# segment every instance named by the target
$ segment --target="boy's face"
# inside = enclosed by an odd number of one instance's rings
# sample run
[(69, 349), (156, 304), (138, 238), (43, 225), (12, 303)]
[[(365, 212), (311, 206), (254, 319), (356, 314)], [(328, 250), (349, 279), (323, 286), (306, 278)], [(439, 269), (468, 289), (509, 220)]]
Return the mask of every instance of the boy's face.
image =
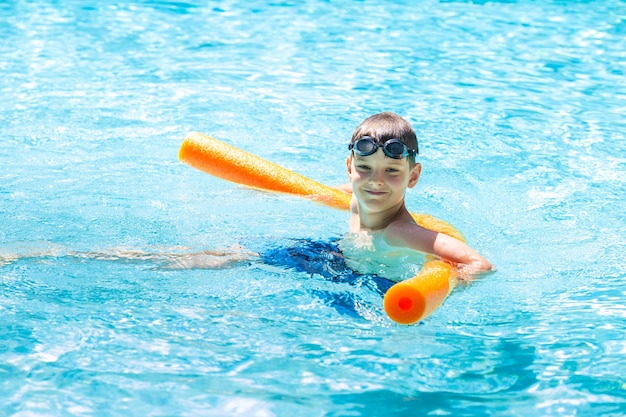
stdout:
[(357, 199), (361, 207), (370, 212), (376, 212), (388, 209), (403, 202), (406, 189), (414, 187), (418, 181), (421, 170), (421, 165), (416, 163), (412, 169), (407, 158), (393, 159), (386, 156), (380, 147), (373, 155), (361, 156), (353, 152), (347, 161), (348, 172), (354, 195)]

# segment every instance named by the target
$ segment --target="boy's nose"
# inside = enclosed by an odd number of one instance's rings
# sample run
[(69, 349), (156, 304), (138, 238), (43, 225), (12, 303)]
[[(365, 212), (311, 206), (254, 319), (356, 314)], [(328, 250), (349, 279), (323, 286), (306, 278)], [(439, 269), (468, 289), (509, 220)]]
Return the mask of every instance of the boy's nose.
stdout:
[(383, 178), (383, 174), (381, 172), (375, 171), (377, 172), (372, 172), (372, 174), (370, 178), (370, 182), (374, 183), (378, 185), (382, 185), (384, 182)]

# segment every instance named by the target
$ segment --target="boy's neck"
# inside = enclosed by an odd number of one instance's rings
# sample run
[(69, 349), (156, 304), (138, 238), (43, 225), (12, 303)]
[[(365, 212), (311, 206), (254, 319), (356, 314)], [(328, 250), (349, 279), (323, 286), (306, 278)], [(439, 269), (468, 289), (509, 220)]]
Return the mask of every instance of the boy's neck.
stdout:
[(404, 202), (403, 200), (402, 202), (395, 206), (383, 211), (372, 213), (365, 212), (359, 204), (358, 211), (358, 215), (353, 218), (353, 222), (351, 225), (351, 232), (368, 231), (375, 231), (384, 229), (400, 217), (406, 210)]

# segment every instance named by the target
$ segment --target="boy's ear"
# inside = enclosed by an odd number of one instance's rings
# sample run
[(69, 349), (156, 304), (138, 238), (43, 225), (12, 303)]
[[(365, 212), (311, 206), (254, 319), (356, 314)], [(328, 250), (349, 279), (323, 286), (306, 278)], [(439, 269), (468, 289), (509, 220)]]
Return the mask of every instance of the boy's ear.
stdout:
[(347, 171), (350, 176), (351, 172), (351, 165), (352, 157), (351, 155), (347, 157), (346, 161)]
[(421, 169), (422, 167), (420, 163), (416, 163), (412, 170), (411, 171), (409, 179), (408, 188), (413, 188), (417, 183), (419, 179), (421, 173)]

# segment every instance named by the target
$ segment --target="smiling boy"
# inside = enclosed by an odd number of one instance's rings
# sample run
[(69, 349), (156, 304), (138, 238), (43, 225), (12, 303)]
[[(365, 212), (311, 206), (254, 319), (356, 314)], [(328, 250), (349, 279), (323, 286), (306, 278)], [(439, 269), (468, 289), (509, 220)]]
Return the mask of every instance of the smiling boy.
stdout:
[(421, 173), (421, 164), (417, 163), (418, 144), (415, 132), (409, 123), (397, 114), (385, 112), (371, 116), (362, 122), (353, 133), (349, 148), (351, 152), (347, 159), (347, 167), (350, 183), (342, 185), (340, 189), (352, 193), (351, 206), (350, 233), (370, 235), (375, 242), (376, 251), (387, 251), (392, 252), (400, 248), (410, 249), (437, 256), (456, 265), (461, 278), (467, 278), (478, 273), (491, 270), (491, 263), (468, 245), (450, 236), (423, 228), (416, 223), (405, 205), (405, 194), (407, 189), (412, 188), (417, 184)]

